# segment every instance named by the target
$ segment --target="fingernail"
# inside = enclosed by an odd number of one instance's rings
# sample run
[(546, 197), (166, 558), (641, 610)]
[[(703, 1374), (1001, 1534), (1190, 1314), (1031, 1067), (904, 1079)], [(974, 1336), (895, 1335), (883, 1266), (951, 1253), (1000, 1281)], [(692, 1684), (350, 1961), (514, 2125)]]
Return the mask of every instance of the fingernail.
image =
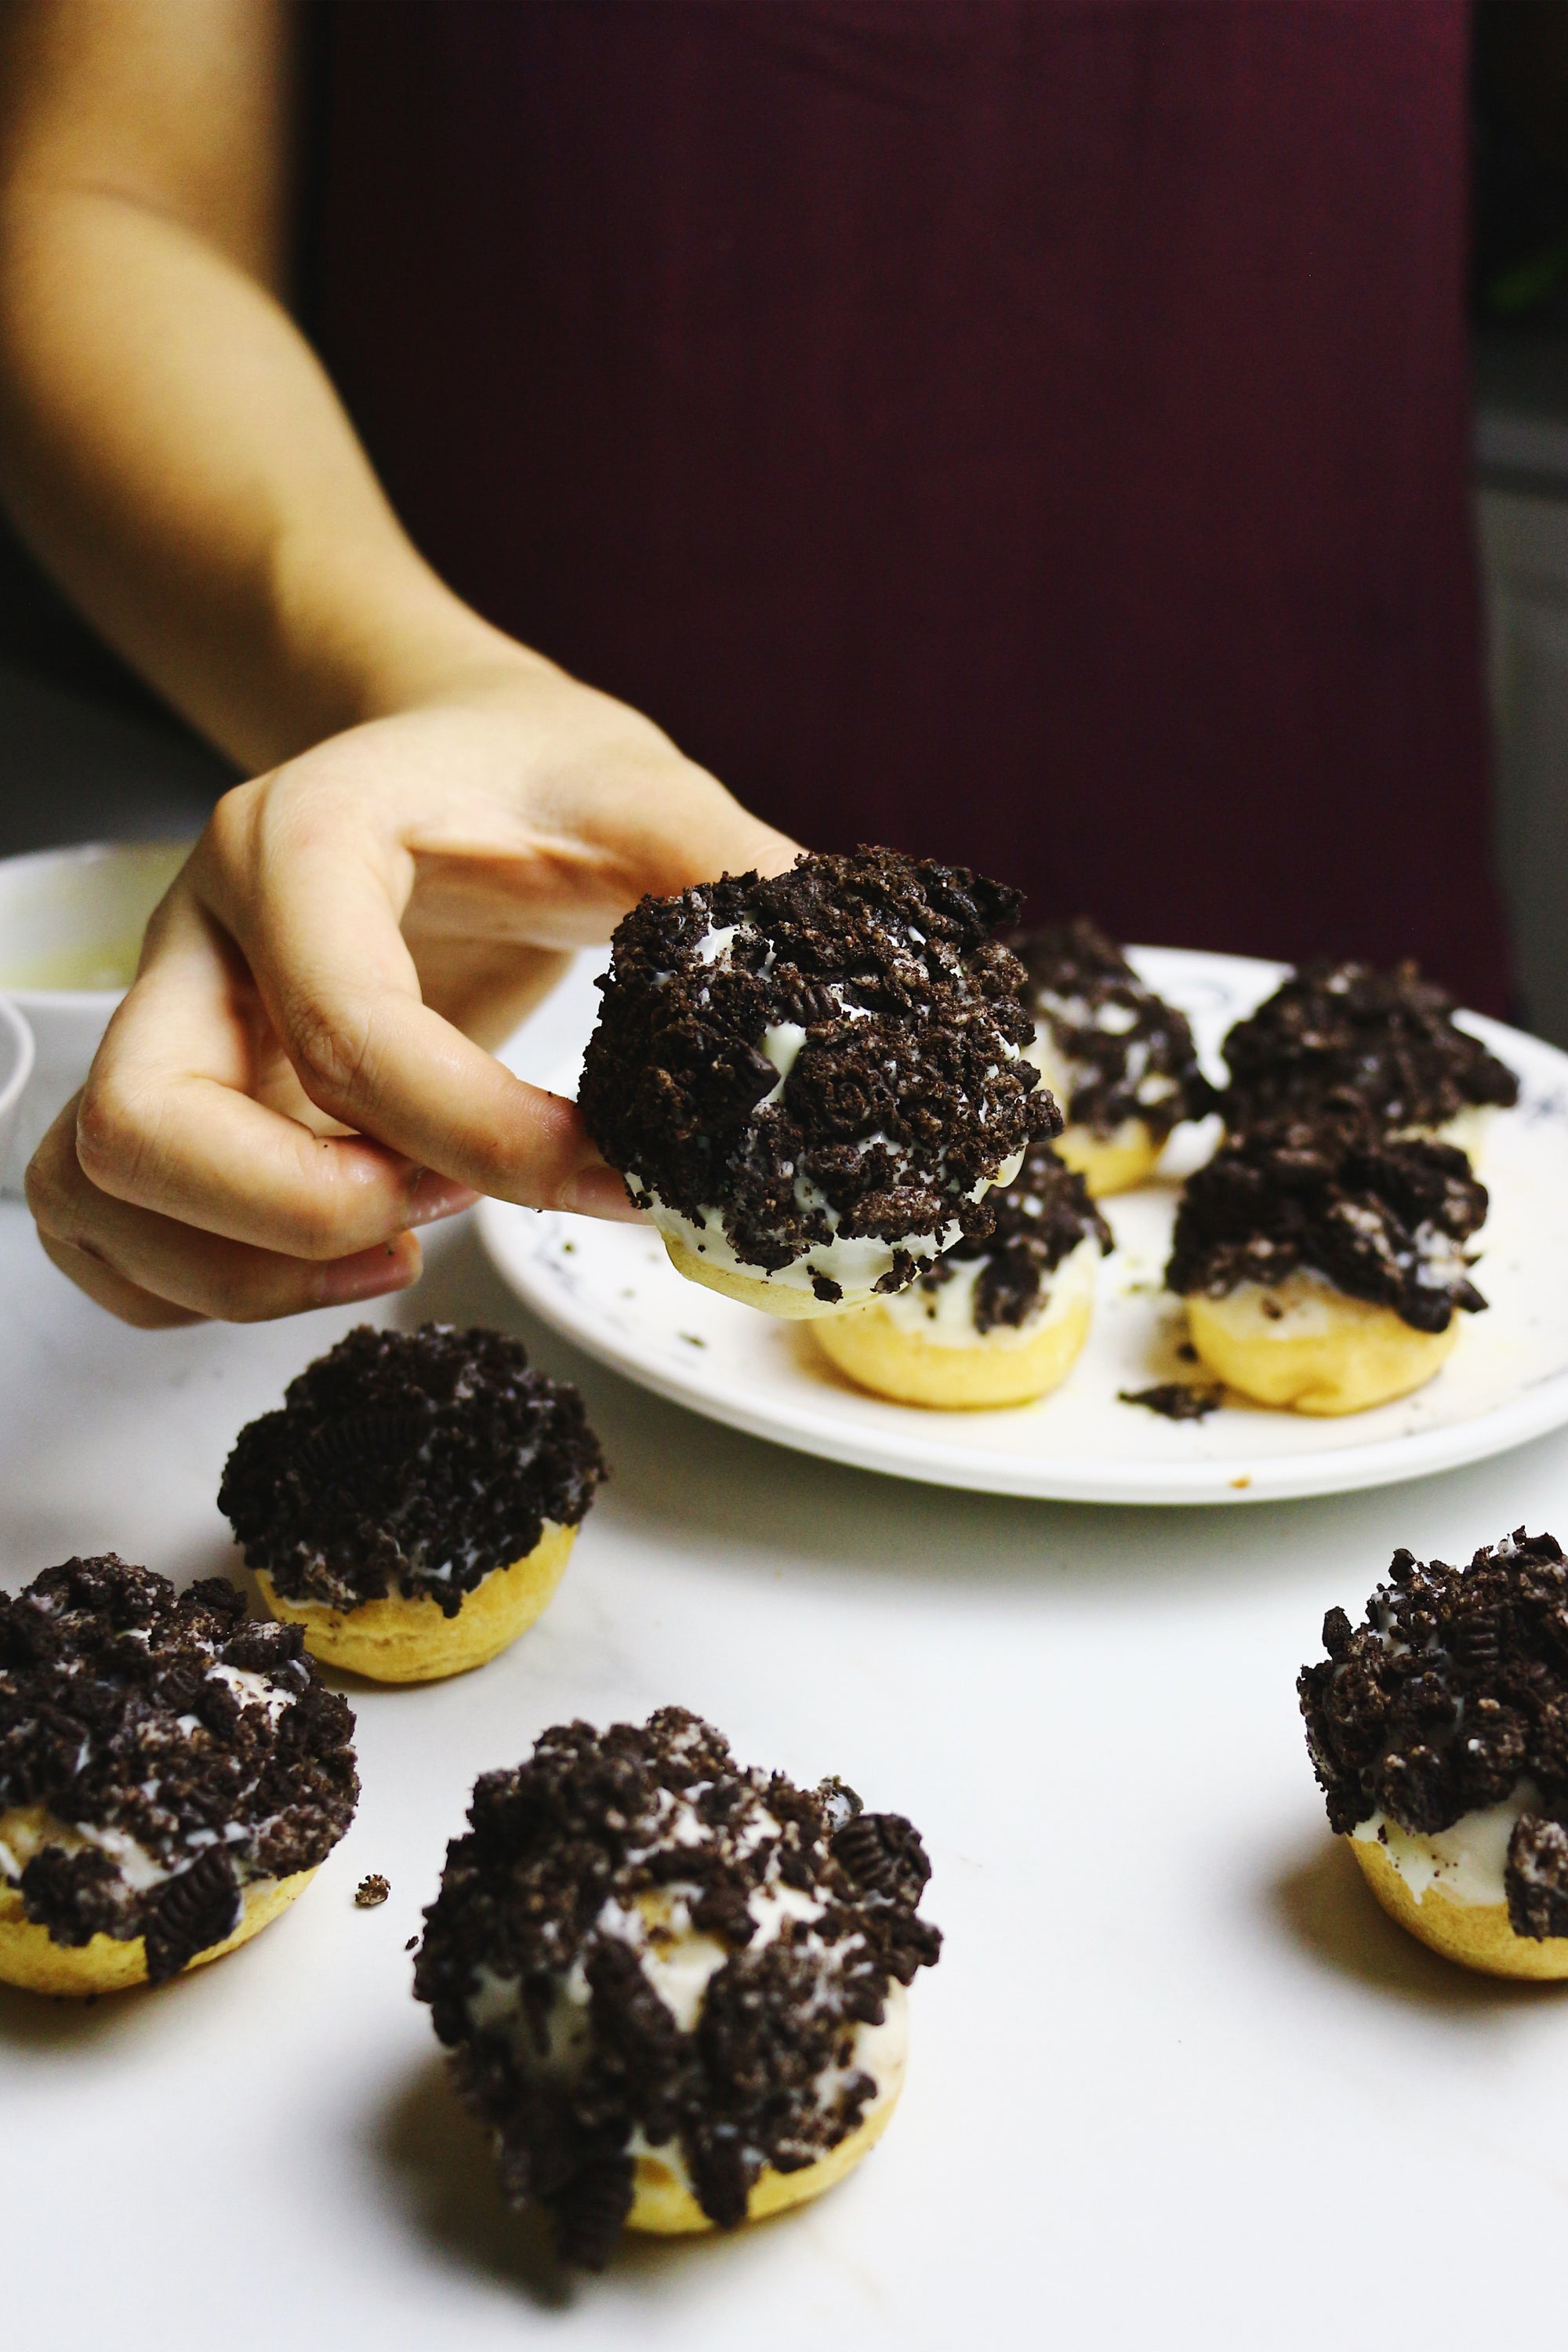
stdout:
[(390, 1244), (378, 1245), (321, 1266), (317, 1283), (318, 1303), (324, 1306), (355, 1302), (399, 1291), (416, 1279), (423, 1263), (418, 1244), (409, 1236)]
[(406, 1225), (411, 1228), (423, 1226), (460, 1213), (474, 1204), (479, 1196), (473, 1189), (425, 1170), (410, 1192), (405, 1213)]
[(580, 1172), (564, 1190), (562, 1205), (574, 1213), (623, 1222), (643, 1222), (643, 1213), (629, 1198), (622, 1177), (606, 1166), (593, 1166)]

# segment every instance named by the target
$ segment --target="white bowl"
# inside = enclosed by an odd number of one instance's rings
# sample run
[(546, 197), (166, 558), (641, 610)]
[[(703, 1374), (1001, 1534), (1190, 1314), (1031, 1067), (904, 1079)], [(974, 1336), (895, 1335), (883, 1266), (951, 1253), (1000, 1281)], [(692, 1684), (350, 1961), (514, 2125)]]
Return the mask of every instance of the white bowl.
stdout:
[(16, 1127), (25, 1092), (35, 1067), (36, 1051), (31, 1028), (9, 998), (0, 995), (0, 1165), (5, 1161)]
[(82, 1084), (109, 1019), (133, 976), (146, 922), (189, 853), (189, 843), (90, 844), (0, 860), (0, 982), (32, 1032), (36, 1058), (6, 1148), (0, 1155), (1, 1191), (17, 1194), (27, 1161), (61, 1108)]

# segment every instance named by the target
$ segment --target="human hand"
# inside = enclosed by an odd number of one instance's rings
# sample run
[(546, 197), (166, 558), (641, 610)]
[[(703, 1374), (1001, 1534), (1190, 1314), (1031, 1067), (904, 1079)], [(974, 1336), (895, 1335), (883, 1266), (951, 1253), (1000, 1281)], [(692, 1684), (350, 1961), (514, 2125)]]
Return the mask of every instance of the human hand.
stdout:
[(417, 1278), (422, 1256), (412, 1229), (465, 1207), (478, 1193), (610, 1217), (637, 1213), (588, 1139), (574, 1105), (514, 1078), (489, 1053), (557, 978), (572, 950), (603, 940), (642, 894), (668, 895), (727, 870), (782, 870), (795, 845), (752, 817), (644, 718), (528, 656), (414, 709), (349, 730), (227, 794), (150, 926), (137, 979), (109, 1028), (82, 1094), (59, 1116), (28, 1169), (27, 1195), (46, 1252), (83, 1290), (122, 1318), (148, 1328), (212, 1317), (249, 1321), (396, 1291)]

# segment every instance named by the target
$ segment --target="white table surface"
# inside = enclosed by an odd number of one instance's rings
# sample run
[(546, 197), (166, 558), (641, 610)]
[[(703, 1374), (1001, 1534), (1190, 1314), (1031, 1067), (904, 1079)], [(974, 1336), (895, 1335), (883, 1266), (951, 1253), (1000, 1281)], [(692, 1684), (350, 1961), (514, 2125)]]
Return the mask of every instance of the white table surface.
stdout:
[[(526, 1333), (545, 1366), (580, 1380), (615, 1471), (547, 1618), (482, 1674), (418, 1692), (353, 1691), (364, 1794), (355, 1824), (303, 1902), (247, 1950), (173, 1987), (79, 2007), (0, 1990), (0, 2187), (8, 2342), (154, 2352), (356, 2344), (459, 2352), (526, 2344), (741, 2352), (816, 2345), (1304, 2347), (1560, 2340), (1567, 2168), (1568, 1991), (1500, 1987), (1449, 1969), (1385, 1923), (1328, 1832), (1305, 1758), (1292, 1682), (1331, 1602), (1357, 1611), (1396, 1544), (1456, 1559), (1520, 1522), (1568, 1535), (1568, 1435), (1425, 1483), (1342, 1498), (1211, 1512), (1037, 1504), (907, 1485), (774, 1449), (645, 1395), (528, 1322), (461, 1223), (435, 1236), (424, 1284), (386, 1316), (486, 1321)], [(605, 2278), (563, 2281), (532, 2227), (501, 2207), (481, 2137), (451, 2101), (405, 1953), (479, 1770), (519, 1760), (547, 1722), (641, 1717), (672, 1700), (710, 1715), (746, 1760), (847, 1777), (872, 1805), (908, 1811), (927, 1837), (945, 1957), (914, 1989), (911, 2078), (894, 2129), (856, 2177), (816, 2206), (733, 2239), (631, 2246)], [(46, 1265), (20, 1208), (0, 1207), (0, 1575), (11, 1588), (72, 1552), (116, 1549), (181, 1580), (236, 1568), (214, 1493), (233, 1433), (356, 1318), (342, 1310), (277, 1327), (139, 1335), (111, 1324)], [(356, 1912), (353, 1887), (371, 1869), (393, 1881), (384, 1908)]]

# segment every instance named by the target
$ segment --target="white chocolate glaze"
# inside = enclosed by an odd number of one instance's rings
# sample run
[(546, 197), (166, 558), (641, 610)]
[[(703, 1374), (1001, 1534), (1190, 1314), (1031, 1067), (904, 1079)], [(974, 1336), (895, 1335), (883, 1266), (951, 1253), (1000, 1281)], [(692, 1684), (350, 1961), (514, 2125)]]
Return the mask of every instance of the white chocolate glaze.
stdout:
[(1356, 1824), (1351, 1834), (1360, 1843), (1381, 1843), (1391, 1863), (1417, 1901), (1434, 1885), (1456, 1903), (1495, 1906), (1506, 1902), (1505, 1872), (1510, 1840), (1518, 1819), (1539, 1801), (1533, 1783), (1524, 1780), (1500, 1804), (1467, 1812), (1448, 1829), (1430, 1833), (1411, 1833), (1381, 1811)]
[(934, 1287), (920, 1283), (879, 1302), (897, 1327), (934, 1345), (957, 1348), (1006, 1348), (1026, 1345), (1036, 1339), (1043, 1329), (1077, 1309), (1086, 1297), (1093, 1297), (1101, 1250), (1097, 1237), (1087, 1235), (1043, 1281), (1033, 1310), (1021, 1325), (995, 1325), (982, 1333), (974, 1322), (975, 1288), (984, 1260), (981, 1257), (953, 1259), (951, 1276)]

